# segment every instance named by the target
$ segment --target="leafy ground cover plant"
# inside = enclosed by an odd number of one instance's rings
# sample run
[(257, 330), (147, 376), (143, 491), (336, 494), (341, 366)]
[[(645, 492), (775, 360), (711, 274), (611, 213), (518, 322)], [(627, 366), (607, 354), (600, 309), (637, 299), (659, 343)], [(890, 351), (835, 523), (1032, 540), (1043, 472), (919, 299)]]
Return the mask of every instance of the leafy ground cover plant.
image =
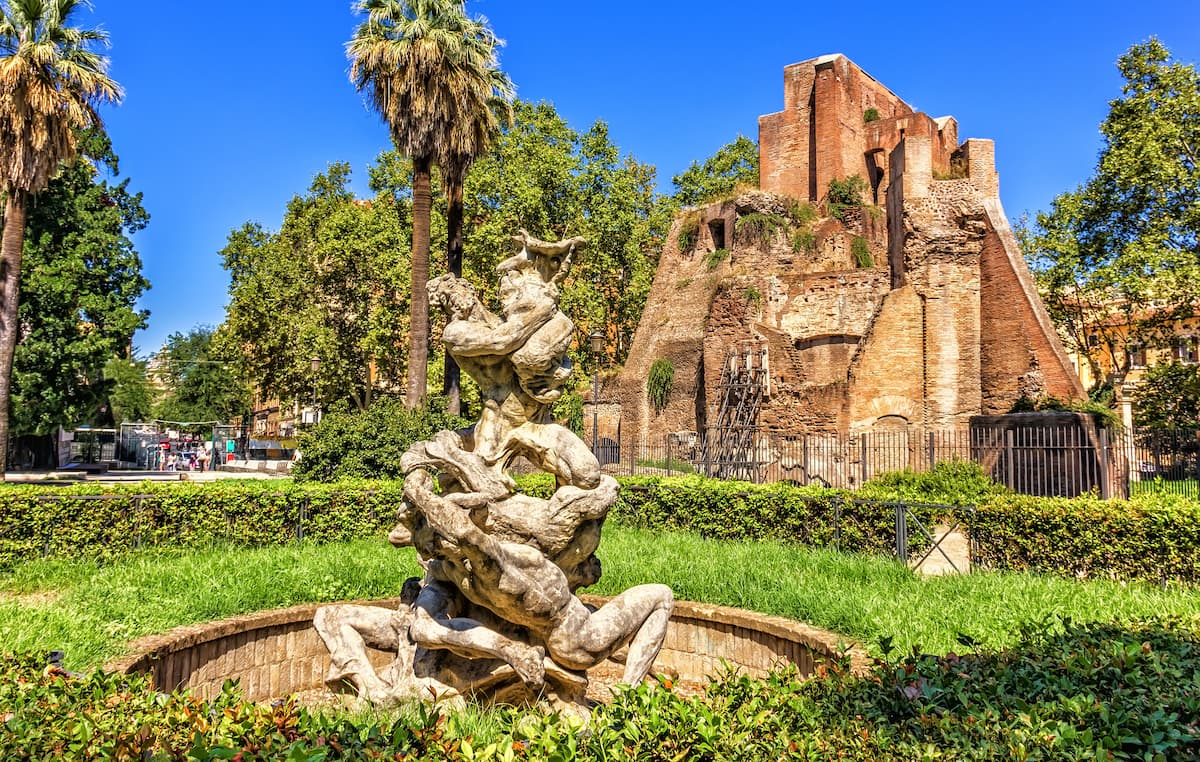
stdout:
[(879, 661), (865, 674), (852, 674), (844, 663), (823, 669), (814, 680), (802, 680), (792, 667), (759, 680), (733, 674), (718, 675), (701, 695), (681, 695), (667, 677), (616, 693), (611, 704), (595, 708), (588, 732), (568, 718), (510, 710), (495, 712), (487, 723), (440, 718), (427, 710), (413, 709), (382, 719), (333, 713), (312, 714), (286, 701), (268, 707), (244, 703), (230, 684), (211, 702), (181, 694), (160, 695), (142, 678), (97, 674), (73, 677), (35, 657), (0, 658), (0, 752), (7, 758), (223, 759), (668, 760), (1028, 760), (1185, 760), (1200, 756), (1200, 683), (1200, 624), (1194, 619), (1092, 625), (1052, 619), (1027, 628), (1013, 648), (934, 656), (917, 653)]

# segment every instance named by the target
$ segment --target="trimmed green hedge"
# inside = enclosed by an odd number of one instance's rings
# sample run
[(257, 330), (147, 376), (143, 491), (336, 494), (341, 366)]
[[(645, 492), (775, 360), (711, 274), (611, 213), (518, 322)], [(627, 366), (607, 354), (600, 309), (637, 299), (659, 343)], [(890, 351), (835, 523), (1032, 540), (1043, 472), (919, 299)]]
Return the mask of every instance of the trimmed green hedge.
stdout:
[(1016, 495), (989, 498), (979, 506), (973, 528), (978, 542), (977, 563), (988, 567), (1022, 571), (1033, 571), (1073, 577), (1098, 577), (1120, 579), (1138, 579), (1154, 582), (1200, 582), (1200, 502), (1177, 496), (1160, 494), (1137, 497), (1127, 501), (1104, 500), (1089, 496), (1074, 498), (1038, 498)]
[(1200, 758), (1200, 622), (1193, 620), (1120, 624), (1044, 622), (1028, 628), (1015, 648), (939, 657), (916, 654), (877, 664), (865, 675), (851, 674), (841, 662), (820, 669), (817, 680), (801, 680), (793, 668), (759, 679), (730, 675), (713, 680), (699, 696), (680, 694), (667, 678), (616, 693), (611, 704), (595, 707), (589, 733), (567, 718), (506, 710), (492, 711), (487, 722), (472, 721), (471, 714), (440, 718), (428, 708), (393, 720), (310, 714), (288, 701), (269, 706), (244, 702), (230, 684), (213, 701), (201, 701), (182, 691), (162, 697), (144, 677), (104, 675), (72, 677), (31, 657), (0, 657), (0, 757), (7, 759), (172, 759), (309, 760), (332, 759), (476, 760), (809, 760), (940, 760), (1089, 759), (1184, 760)]
[[(858, 492), (710, 480), (702, 477), (626, 477), (611, 519), (642, 528), (683, 530), (718, 539), (769, 539), (855, 552), (888, 553), (894, 548), (896, 501), (931, 500), (979, 501), (977, 508), (909, 502), (909, 511), (928, 528), (941, 521), (962, 521), (976, 542), (975, 563), (988, 568), (1038, 572), (1069, 576), (1189, 582), (1200, 582), (1200, 503), (1173, 495), (1144, 495), (1128, 501), (1105, 501), (1092, 497), (1061, 499), (1024, 497), (962, 480), (949, 480), (944, 476), (899, 475), (873, 483)], [(300, 538), (323, 542), (384, 533), (392, 527), (402, 488), (401, 481), (324, 484), (265, 481), (241, 481), (203, 484), (82, 485), (56, 488), (11, 485), (0, 488), (0, 568), (41, 556), (83, 556), (104, 559), (142, 547), (160, 545), (194, 547), (223, 542), (252, 545), (287, 543)], [(522, 490), (545, 498), (553, 491), (553, 478), (538, 474), (519, 480)], [(909, 549), (921, 550), (924, 537), (910, 524)]]
[(67, 487), (7, 486), (0, 490), (0, 568), (41, 556), (84, 556), (105, 559), (147, 546), (199, 547), (225, 542), (249, 545), (281, 544), (301, 539), (339, 541), (392, 529), (403, 482), (386, 482), (330, 485), (269, 481), (237, 481), (202, 484), (146, 483), (135, 485), (74, 485)]
[[(859, 499), (853, 492), (812, 487), (795, 487), (782, 483), (766, 485), (708, 479), (698, 476), (678, 477), (623, 477), (620, 498), (612, 513), (614, 519), (642, 528), (692, 531), (709, 538), (730, 540), (765, 539), (792, 542), (814, 547), (835, 547), (849, 552), (886, 553), (895, 548), (895, 505), (882, 499)], [(945, 513), (954, 511), (949, 507), (914, 503), (909, 509), (927, 526), (932, 526)], [(913, 537), (914, 548), (920, 538)]]

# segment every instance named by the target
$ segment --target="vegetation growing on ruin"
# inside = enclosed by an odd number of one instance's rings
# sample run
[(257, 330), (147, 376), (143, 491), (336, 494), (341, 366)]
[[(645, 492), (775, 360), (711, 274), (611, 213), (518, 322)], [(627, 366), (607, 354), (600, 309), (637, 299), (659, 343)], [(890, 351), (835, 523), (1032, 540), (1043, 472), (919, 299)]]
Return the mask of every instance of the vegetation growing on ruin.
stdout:
[(794, 252), (801, 252), (814, 253), (816, 249), (816, 233), (810, 230), (798, 230), (793, 233), (792, 238), (792, 248)]
[(748, 306), (755, 310), (761, 309), (764, 299), (762, 292), (756, 287), (752, 285), (747, 287), (744, 292), (744, 297)]
[(647, 378), (646, 387), (649, 400), (656, 413), (661, 412), (666, 406), (673, 383), (674, 369), (673, 363), (667, 359), (658, 359), (652, 364)]
[(730, 257), (730, 250), (723, 248), (719, 248), (708, 253), (705, 258), (705, 263), (706, 267), (710, 272), (715, 270)]
[(865, 110), (863, 116), (864, 123), (868, 123), (880, 120), (881, 118), (880, 112), (876, 108), (872, 107)]
[(739, 217), (735, 224), (735, 233), (739, 241), (767, 247), (776, 236), (787, 231), (789, 226), (788, 219), (780, 215), (767, 212), (753, 212)]
[(802, 228), (807, 228), (818, 219), (818, 213), (815, 207), (810, 203), (791, 198), (788, 205), (787, 214), (788, 218), (796, 225)]
[(847, 208), (863, 207), (864, 203), (863, 198), (868, 189), (868, 185), (862, 177), (856, 174), (841, 180), (835, 178), (830, 180), (827, 191), (827, 205), (830, 215), (845, 223), (844, 212)]
[(684, 217), (681, 221), (679, 230), (677, 234), (677, 242), (680, 253), (690, 251), (695, 247), (698, 240), (701, 223), (701, 214), (698, 212), (691, 212)]
[(854, 263), (857, 268), (871, 268), (875, 265), (869, 249), (869, 243), (866, 238), (859, 236), (855, 236), (851, 242), (851, 253)]

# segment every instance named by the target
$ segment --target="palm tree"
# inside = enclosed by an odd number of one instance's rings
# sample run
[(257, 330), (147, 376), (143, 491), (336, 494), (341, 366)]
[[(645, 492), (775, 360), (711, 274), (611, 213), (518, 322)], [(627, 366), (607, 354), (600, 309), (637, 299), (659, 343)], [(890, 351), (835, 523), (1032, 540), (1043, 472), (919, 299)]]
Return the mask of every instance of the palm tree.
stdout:
[[(429, 334), (428, 296), (425, 289), (429, 274), (431, 171), (435, 162), (444, 169), (456, 158), (486, 149), (487, 142), (478, 135), (493, 130), (497, 119), (490, 106), (510, 93), (511, 86), (498, 88), (495, 49), (500, 43), (481, 20), (467, 18), (462, 0), (358, 0), (357, 9), (367, 14), (347, 46), (353, 84), (366, 95), (388, 125), (396, 147), (413, 161), (413, 204), (411, 330), (406, 402), (411, 408), (419, 405), (426, 393)], [(458, 248), (461, 264), (461, 231)]]
[(103, 128), (97, 109), (102, 102), (118, 102), (123, 95), (119, 85), (107, 75), (108, 59), (92, 50), (95, 45), (107, 46), (106, 33), (69, 26), (72, 14), (86, 3), (81, 0), (0, 0), (0, 168), (3, 172), (1, 191), (5, 194), (3, 233), (0, 243), (0, 480), (6, 465), (11, 374), (14, 350), (19, 332), (17, 322), (20, 272), (27, 210), (31, 198), (45, 188), (60, 166), (76, 157), (78, 130)]
[[(456, 276), (462, 276), (464, 199), (464, 186), (466, 175), (475, 159), (486, 152), (500, 127), (510, 125), (513, 117), (512, 98), (515, 90), (507, 75), (497, 69), (496, 48), (504, 44), (488, 29), (486, 19), (479, 17), (473, 20), (479, 31), (470, 40), (480, 48), (476, 57), (487, 62), (487, 77), (474, 77), (474, 88), (463, 88), (468, 97), (464, 102), (450, 134), (444, 143), (438, 160), (447, 197), (447, 270)], [(460, 371), (453, 358), (447, 353), (444, 358), (444, 393), (447, 399), (447, 412), (456, 415), (461, 414)]]

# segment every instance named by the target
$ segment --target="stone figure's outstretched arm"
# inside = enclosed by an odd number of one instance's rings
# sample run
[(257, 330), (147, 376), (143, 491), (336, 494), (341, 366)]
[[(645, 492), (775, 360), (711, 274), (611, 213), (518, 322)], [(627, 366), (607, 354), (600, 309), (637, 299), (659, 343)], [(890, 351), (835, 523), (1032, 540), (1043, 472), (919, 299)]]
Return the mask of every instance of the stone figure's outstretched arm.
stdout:
[(443, 334), (443, 342), (452, 354), (468, 357), (506, 355), (520, 349), (529, 338), (557, 313), (557, 305), (550, 298), (534, 300), (527, 300), (517, 305), (501, 324), (490, 327), (479, 322), (457, 321), (448, 325)]

